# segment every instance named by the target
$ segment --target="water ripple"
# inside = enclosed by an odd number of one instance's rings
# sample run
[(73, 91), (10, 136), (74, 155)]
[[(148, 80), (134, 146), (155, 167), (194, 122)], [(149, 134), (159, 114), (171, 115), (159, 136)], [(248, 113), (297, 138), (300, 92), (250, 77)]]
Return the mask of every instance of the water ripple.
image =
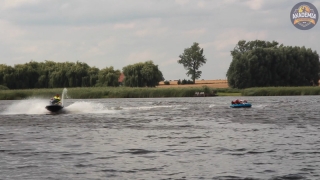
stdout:
[[(26, 110), (20, 109), (25, 102), (17, 101), (0, 101), (0, 109), (5, 111), (0, 113), (0, 179), (116, 179), (197, 179), (232, 180), (281, 180), (320, 179), (320, 126), (317, 96), (291, 97), (248, 97), (248, 101), (252, 103), (253, 107), (249, 109), (234, 109), (228, 107), (232, 97), (187, 98), (119, 99), (69, 100), (70, 109), (61, 114), (53, 115), (46, 115), (43, 110), (37, 111), (44, 101), (31, 101), (35, 108), (30, 107)], [(82, 105), (87, 107), (86, 111), (81, 111)]]

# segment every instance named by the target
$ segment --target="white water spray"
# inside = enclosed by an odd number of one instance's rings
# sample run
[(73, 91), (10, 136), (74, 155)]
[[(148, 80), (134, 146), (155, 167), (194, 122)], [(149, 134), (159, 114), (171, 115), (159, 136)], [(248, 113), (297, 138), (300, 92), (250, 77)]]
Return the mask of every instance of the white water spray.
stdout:
[(46, 99), (29, 98), (29, 99), (18, 101), (13, 101), (13, 103), (8, 106), (4, 111), (5, 112), (0, 112), (0, 114), (46, 114), (48, 111), (44, 108), (48, 103)]
[(65, 106), (64, 101), (65, 97), (68, 98), (67, 94), (67, 90), (68, 89), (64, 88), (62, 94), (62, 99), (61, 100), (62, 106)]

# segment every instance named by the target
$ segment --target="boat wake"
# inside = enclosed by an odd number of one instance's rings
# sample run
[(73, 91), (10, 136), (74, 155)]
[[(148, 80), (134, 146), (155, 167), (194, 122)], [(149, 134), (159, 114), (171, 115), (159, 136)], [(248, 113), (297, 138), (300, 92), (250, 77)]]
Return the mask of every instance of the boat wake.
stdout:
[[(23, 100), (17, 101), (15, 101), (11, 104), (2, 112), (0, 112), (0, 114), (6, 115), (23, 114), (52, 114), (44, 107), (48, 105), (48, 100), (46, 99), (40, 99), (32, 98), (30, 99)], [(64, 107), (58, 114), (77, 114), (98, 113), (115, 113), (123, 109), (119, 107), (114, 107), (108, 108), (103, 105), (104, 104), (98, 103), (81, 101), (79, 102), (75, 102), (69, 105)]]
[(122, 109), (127, 110), (149, 110), (159, 108), (172, 108), (175, 106), (169, 105), (160, 105), (162, 106), (156, 105), (158, 106), (144, 106), (128, 107), (122, 107)]
[(45, 107), (48, 103), (48, 100), (42, 99), (38, 99), (32, 98), (31, 99), (21, 100), (19, 101), (15, 101), (6, 108), (1, 114), (44, 114), (48, 113), (48, 110), (45, 109)]
[(81, 101), (79, 102), (75, 102), (64, 108), (64, 112), (70, 114), (78, 114), (95, 113), (115, 113), (120, 110), (122, 110), (122, 108), (118, 107), (114, 107), (108, 108), (103, 105), (104, 104), (98, 103)]
[(8, 115), (21, 114), (90, 114), (88, 113), (96, 114), (100, 113), (101, 114), (106, 114), (117, 113), (122, 111), (143, 110), (141, 111), (148, 110), (158, 108), (189, 109), (186, 107), (182, 107), (179, 105), (174, 106), (170, 105), (164, 105), (158, 104), (150, 106), (123, 107), (119, 106), (112, 107), (108, 106), (107, 108), (104, 103), (85, 101), (77, 101), (71, 100), (72, 103), (66, 102), (65, 96), (67, 99), (67, 89), (65, 88), (63, 89), (61, 102), (62, 101), (63, 108), (57, 112), (51, 112), (44, 107), (48, 106), (49, 100), (47, 99), (41, 99), (36, 97), (32, 97), (24, 100), (15, 101), (6, 107), (3, 112), (0, 112), (0, 114)]

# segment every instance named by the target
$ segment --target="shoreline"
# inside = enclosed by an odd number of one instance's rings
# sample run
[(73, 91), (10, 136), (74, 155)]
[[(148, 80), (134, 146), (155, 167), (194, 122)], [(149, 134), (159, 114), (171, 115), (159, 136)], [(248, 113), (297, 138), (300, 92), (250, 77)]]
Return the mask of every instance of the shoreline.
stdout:
[[(72, 99), (88, 99), (111, 98), (151, 98), (184, 97), (214, 97), (219, 96), (223, 97), (228, 96), (292, 96), (315, 95), (320, 95), (320, 87), (318, 86), (281, 87), (265, 87), (241, 89), (235, 89), (229, 88), (226, 80), (197, 80), (195, 84), (190, 84), (178, 85), (176, 81), (170, 81), (170, 85), (164, 85), (164, 82), (160, 82), (159, 86), (153, 88), (147, 87), (113, 87), (84, 87), (68, 88), (68, 96)], [(32, 98), (50, 98), (57, 93), (61, 95), (64, 88), (48, 88), (46, 89), (28, 89), (6, 90), (0, 90), (0, 100), (18, 100)]]
[(173, 87), (174, 88), (179, 87), (177, 88), (192, 87), (199, 87), (206, 86), (210, 88), (229, 88), (229, 86), (227, 80), (217, 79), (219, 80), (197, 80), (196, 79), (195, 84), (182, 84), (178, 85), (178, 80), (170, 80), (168, 81), (170, 84), (165, 86), (164, 81), (159, 82), (159, 86), (156, 87), (159, 88), (169, 88)]

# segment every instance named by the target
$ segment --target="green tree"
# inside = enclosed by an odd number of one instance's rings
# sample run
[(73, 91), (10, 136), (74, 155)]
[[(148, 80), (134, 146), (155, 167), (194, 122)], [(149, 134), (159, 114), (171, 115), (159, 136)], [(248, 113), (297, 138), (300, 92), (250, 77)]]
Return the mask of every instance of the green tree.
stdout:
[(202, 65), (206, 63), (207, 60), (203, 54), (203, 49), (200, 48), (198, 43), (194, 42), (192, 46), (189, 48), (184, 49), (184, 52), (180, 55), (179, 56), (180, 60), (178, 60), (178, 63), (183, 65), (184, 67), (187, 71), (186, 75), (189, 76), (191, 75), (191, 79), (193, 80), (193, 83), (195, 83), (195, 79), (197, 79), (201, 77), (202, 71), (199, 71), (199, 69)]
[(1, 84), (8, 87), (8, 88), (13, 89), (15, 88), (15, 79), (14, 75), (15, 73), (15, 69), (13, 67), (2, 64), (0, 66), (0, 84)]
[(319, 56), (316, 51), (313, 51), (304, 47), (278, 46), (278, 42), (267, 42), (258, 40), (247, 42), (243, 40), (239, 42), (231, 53), (232, 57), (232, 61), (227, 72), (228, 83), (230, 87), (235, 88), (261, 87), (272, 86), (303, 86), (318, 85), (319, 75)]
[(119, 84), (118, 79), (121, 73), (120, 70), (114, 70), (114, 69), (111, 65), (111, 67), (108, 68), (108, 67), (105, 68), (100, 70), (98, 76), (97, 86), (111, 86), (115, 87), (119, 86)]
[(90, 67), (88, 70), (89, 80), (89, 85), (90, 87), (95, 86), (98, 80), (98, 75), (100, 71), (99, 68), (94, 67)]
[(158, 85), (160, 81), (164, 80), (162, 72), (159, 69), (157, 65), (155, 65), (152, 61), (148, 61), (144, 63), (142, 63), (142, 62), (131, 65), (125, 66), (122, 70), (125, 77), (124, 80), (124, 84), (125, 86), (134, 87), (154, 87)]
[(260, 40), (250, 41), (246, 42), (245, 40), (240, 40), (236, 45), (234, 49), (231, 52), (232, 57), (236, 57), (234, 56), (240, 55), (248, 51), (250, 51), (254, 49), (261, 48), (268, 48), (277, 47), (279, 43), (275, 41), (269, 42)]
[(152, 61), (148, 61), (144, 63), (142, 68), (141, 70), (141, 74), (143, 78), (144, 82), (145, 83), (147, 87), (154, 87), (158, 85), (160, 81), (164, 80), (162, 72), (159, 70), (157, 65), (154, 65)]

